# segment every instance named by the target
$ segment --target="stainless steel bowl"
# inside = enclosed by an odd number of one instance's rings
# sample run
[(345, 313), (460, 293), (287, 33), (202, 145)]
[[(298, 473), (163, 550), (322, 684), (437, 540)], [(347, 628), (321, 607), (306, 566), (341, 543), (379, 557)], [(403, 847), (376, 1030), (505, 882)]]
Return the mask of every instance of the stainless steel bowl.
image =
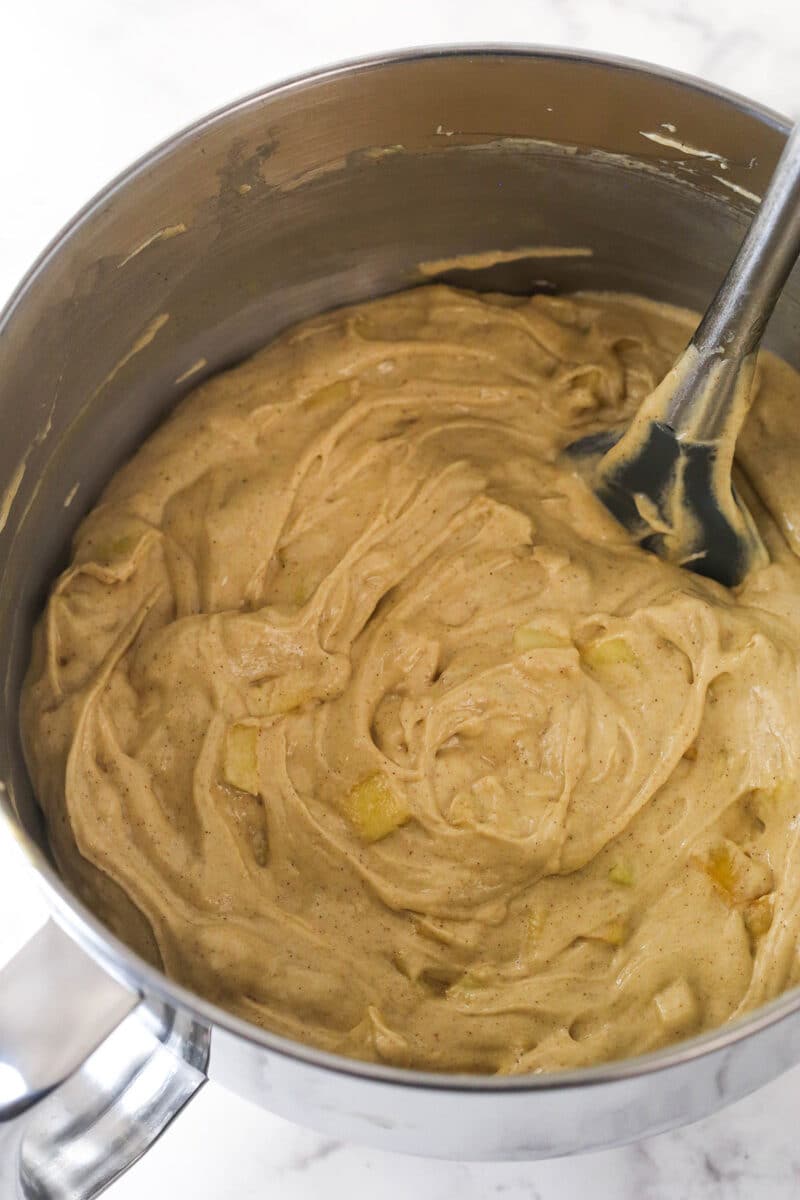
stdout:
[[(251, 1027), (173, 984), (112, 937), (60, 881), (48, 860), (42, 825), (21, 755), (16, 711), (32, 625), (53, 575), (64, 565), (69, 537), (111, 473), (195, 381), (246, 354), (288, 324), (325, 308), (418, 283), (418, 262), (468, 252), (544, 244), (589, 246), (592, 257), (528, 258), (469, 276), (472, 286), (517, 289), (621, 288), (700, 308), (707, 302), (738, 244), (753, 202), (739, 190), (761, 193), (784, 141), (786, 122), (756, 106), (697, 81), (629, 62), (542, 50), (490, 49), (412, 53), (333, 69), (270, 89), (205, 119), (140, 161), (81, 212), (37, 263), (7, 307), (0, 328), (0, 486), (7, 489), (0, 504), (0, 662), (4, 707), (0, 745), (5, 822), (48, 898), (52, 919), (0, 973), (0, 1179), (2, 1196), (92, 1196), (145, 1149), (207, 1078), (283, 1115), (334, 1135), (396, 1150), (455, 1158), (530, 1159), (610, 1146), (696, 1119), (749, 1092), (800, 1060), (800, 993), (790, 993), (739, 1023), (646, 1057), (559, 1075), (522, 1078), (444, 1077), (343, 1060)], [(771, 346), (800, 365), (800, 280), (796, 272), (770, 328)]]

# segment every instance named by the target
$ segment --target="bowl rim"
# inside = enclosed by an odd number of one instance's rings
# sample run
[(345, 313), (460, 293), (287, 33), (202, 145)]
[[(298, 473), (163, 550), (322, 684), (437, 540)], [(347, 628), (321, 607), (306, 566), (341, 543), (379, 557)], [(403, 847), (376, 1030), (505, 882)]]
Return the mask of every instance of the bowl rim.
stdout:
[[(269, 1031), (230, 1013), (170, 979), (124, 944), (70, 891), (38, 845), (21, 826), (5, 783), (0, 779), (0, 836), (4, 831), (32, 871), (51, 915), (78, 945), (120, 983), (143, 996), (145, 1004), (153, 999), (189, 1014), (202, 1025), (220, 1029), (252, 1046), (318, 1069), (372, 1083), (445, 1092), (503, 1094), (525, 1092), (550, 1092), (579, 1087), (596, 1087), (653, 1075), (720, 1051), (792, 1016), (800, 1007), (800, 986), (787, 991), (761, 1007), (724, 1025), (659, 1050), (578, 1069), (508, 1076), (422, 1071), (365, 1061), (319, 1049)], [(208, 128), (265, 101), (308, 90), (335, 79), (422, 61), (453, 59), (520, 59), (567, 62), (656, 77), (726, 103), (786, 136), (793, 124), (779, 113), (732, 91), (691, 75), (628, 57), (534, 44), (466, 43), (416, 47), (354, 58), (292, 76), (249, 93), (207, 113), (157, 144), (101, 188), (57, 233), (36, 258), (0, 311), (0, 337), (30, 290), (56, 256), (122, 188)]]

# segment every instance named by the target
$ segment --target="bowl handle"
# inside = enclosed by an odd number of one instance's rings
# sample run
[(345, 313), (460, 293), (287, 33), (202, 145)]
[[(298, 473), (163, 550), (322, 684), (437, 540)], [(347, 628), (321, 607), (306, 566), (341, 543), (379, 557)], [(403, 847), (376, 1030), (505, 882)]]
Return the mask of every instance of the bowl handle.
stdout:
[(209, 1031), (181, 1012), (149, 1002), (113, 979), (84, 952), (49, 918), (9, 962), (0, 967), (0, 1195), (5, 1200), (25, 1200), (42, 1196), (59, 1200), (91, 1200), (142, 1155), (205, 1082)]

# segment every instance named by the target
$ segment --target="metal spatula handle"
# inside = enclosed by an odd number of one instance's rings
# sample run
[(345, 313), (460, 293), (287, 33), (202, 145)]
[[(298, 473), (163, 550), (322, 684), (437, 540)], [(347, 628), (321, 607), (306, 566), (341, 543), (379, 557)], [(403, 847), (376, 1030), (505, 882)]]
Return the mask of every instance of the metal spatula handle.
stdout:
[[(716, 438), (723, 425), (730, 398), (728, 388), (721, 386), (720, 370), (734, 382), (742, 361), (756, 349), (787, 278), (800, 252), (800, 127), (799, 123), (791, 133), (773, 175), (768, 189), (739, 250), (718, 291), (700, 323), (691, 343), (697, 352), (696, 366), (676, 391), (666, 414), (667, 421), (678, 435), (690, 429), (694, 438)], [(704, 378), (713, 372), (718, 376), (713, 387), (703, 387)]]

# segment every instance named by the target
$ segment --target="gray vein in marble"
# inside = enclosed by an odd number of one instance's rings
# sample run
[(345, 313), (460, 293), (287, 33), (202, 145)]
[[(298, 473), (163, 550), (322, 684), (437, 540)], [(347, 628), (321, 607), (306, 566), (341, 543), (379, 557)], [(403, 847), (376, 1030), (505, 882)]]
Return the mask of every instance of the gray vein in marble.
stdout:
[(296, 1174), (305, 1172), (315, 1167), (343, 1149), (343, 1143), (332, 1139), (322, 1139), (316, 1138), (311, 1146), (288, 1157), (279, 1167), (280, 1172), (292, 1172)]

